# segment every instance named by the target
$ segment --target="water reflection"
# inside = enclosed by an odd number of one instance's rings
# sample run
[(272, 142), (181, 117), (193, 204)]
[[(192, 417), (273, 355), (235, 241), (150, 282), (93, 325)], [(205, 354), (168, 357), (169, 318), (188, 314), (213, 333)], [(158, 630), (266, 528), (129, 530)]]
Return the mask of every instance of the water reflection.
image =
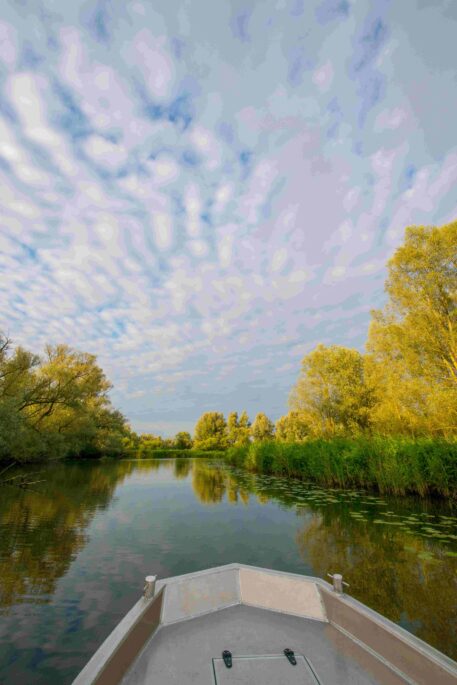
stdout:
[[(3, 486), (0, 490), (0, 603), (4, 638), (0, 635), (0, 649), (6, 645), (9, 662), (0, 671), (0, 681), (51, 683), (69, 682), (137, 597), (143, 572), (158, 572), (162, 577), (236, 561), (325, 577), (328, 572), (342, 572), (348, 579), (351, 594), (453, 657), (457, 656), (453, 633), (457, 621), (456, 582), (457, 546), (457, 519), (450, 503), (406, 498), (387, 498), (360, 491), (325, 490), (310, 484), (265, 476), (257, 476), (201, 459), (145, 460), (137, 461), (55, 464), (40, 469), (41, 482), (28, 491)], [(36, 656), (39, 652), (51, 669), (37, 673)], [(58, 593), (60, 580), (66, 583), (62, 597)], [(28, 618), (33, 604), (33, 621)]]
[(130, 462), (118, 462), (109, 465), (77, 464), (55, 464), (40, 469), (39, 477), (42, 482), (35, 486), (25, 489), (3, 486), (0, 492), (0, 613), (5, 613), (11, 605), (25, 601), (46, 602), (53, 593), (56, 581), (66, 572), (71, 562), (86, 541), (85, 530), (96, 510), (109, 506), (115, 487), (135, 468)]
[[(449, 654), (455, 653), (455, 627), (457, 623), (457, 615), (455, 563), (446, 563), (441, 550), (435, 550), (436, 560), (432, 563), (417, 556), (424, 547), (423, 540), (411, 540), (408, 534), (403, 531), (371, 527), (349, 520), (327, 515), (313, 514), (311, 521), (304, 522), (297, 534), (296, 541), (301, 554), (310, 560), (317, 576), (324, 577), (329, 570), (341, 572), (350, 583), (349, 593), (394, 621), (414, 631), (418, 636)], [(412, 548), (416, 550), (416, 554), (411, 553)]]
[(275, 501), (288, 508), (294, 508), (303, 521), (296, 535), (297, 548), (301, 556), (312, 566), (314, 575), (326, 578), (329, 571), (342, 573), (350, 583), (350, 594), (448, 654), (456, 657), (455, 627), (457, 623), (457, 587), (456, 562), (457, 519), (450, 503), (426, 501), (415, 498), (384, 498), (360, 491), (348, 492), (322, 489), (315, 486), (273, 477), (257, 476), (233, 470), (226, 473), (226, 485), (229, 502), (236, 503), (239, 496), (247, 500), (251, 492), (262, 505)]

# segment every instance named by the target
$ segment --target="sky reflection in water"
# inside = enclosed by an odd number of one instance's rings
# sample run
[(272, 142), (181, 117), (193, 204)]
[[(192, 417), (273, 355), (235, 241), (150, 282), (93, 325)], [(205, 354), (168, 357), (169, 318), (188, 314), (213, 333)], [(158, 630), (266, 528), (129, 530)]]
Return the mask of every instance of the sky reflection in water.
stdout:
[(457, 656), (452, 630), (457, 622), (455, 583), (457, 562), (457, 512), (446, 502), (384, 497), (360, 491), (325, 490), (314, 485), (248, 474), (199, 460), (153, 460), (51, 465), (40, 469), (41, 482), (28, 491), (3, 487), (0, 503), (0, 682), (69, 683), (102, 641), (140, 595), (145, 574), (154, 573), (164, 577), (235, 561), (323, 577), (329, 572), (342, 572), (348, 579), (351, 594), (451, 656)]

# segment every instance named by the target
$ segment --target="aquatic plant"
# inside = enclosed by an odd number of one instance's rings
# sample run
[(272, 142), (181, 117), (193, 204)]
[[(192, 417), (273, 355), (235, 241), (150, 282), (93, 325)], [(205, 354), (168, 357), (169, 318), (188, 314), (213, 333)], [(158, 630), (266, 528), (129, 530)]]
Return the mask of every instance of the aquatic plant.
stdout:
[(236, 447), (229, 449), (224, 458), (230, 464), (260, 473), (279, 474), (320, 483), (326, 486), (375, 488), (381, 492), (399, 494), (416, 493), (422, 496), (432, 494), (457, 497), (457, 441), (447, 441), (443, 439), (419, 438), (413, 440), (403, 437), (362, 436), (354, 438), (313, 439), (300, 443), (259, 442), (245, 447)]

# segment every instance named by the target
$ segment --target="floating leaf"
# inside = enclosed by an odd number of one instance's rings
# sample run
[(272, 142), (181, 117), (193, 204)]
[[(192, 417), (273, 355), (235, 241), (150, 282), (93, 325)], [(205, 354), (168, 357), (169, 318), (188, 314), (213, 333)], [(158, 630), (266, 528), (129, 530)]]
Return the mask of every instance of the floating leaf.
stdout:
[(422, 552), (418, 554), (418, 558), (425, 560), (429, 560), (434, 558), (432, 553), (428, 552)]

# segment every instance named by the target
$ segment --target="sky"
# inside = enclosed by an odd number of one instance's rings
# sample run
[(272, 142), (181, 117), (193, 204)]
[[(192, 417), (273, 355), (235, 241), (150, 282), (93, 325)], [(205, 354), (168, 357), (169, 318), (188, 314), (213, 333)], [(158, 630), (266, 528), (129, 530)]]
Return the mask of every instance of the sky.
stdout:
[(112, 401), (126, 416), (135, 430), (170, 436), (181, 430), (191, 430), (204, 411), (265, 411), (274, 421), (287, 412), (288, 395), (299, 374), (301, 359), (320, 342), (364, 350), (371, 309), (383, 307), (387, 260), (402, 242), (405, 226), (449, 223), (457, 218), (457, 62), (455, 55), (457, 4), (454, 0), (391, 2), (380, 0), (216, 0), (145, 1), (111, 0), (2, 0), (0, 16), (0, 329), (17, 344), (39, 353), (46, 343), (62, 343), (95, 354), (113, 385)]

